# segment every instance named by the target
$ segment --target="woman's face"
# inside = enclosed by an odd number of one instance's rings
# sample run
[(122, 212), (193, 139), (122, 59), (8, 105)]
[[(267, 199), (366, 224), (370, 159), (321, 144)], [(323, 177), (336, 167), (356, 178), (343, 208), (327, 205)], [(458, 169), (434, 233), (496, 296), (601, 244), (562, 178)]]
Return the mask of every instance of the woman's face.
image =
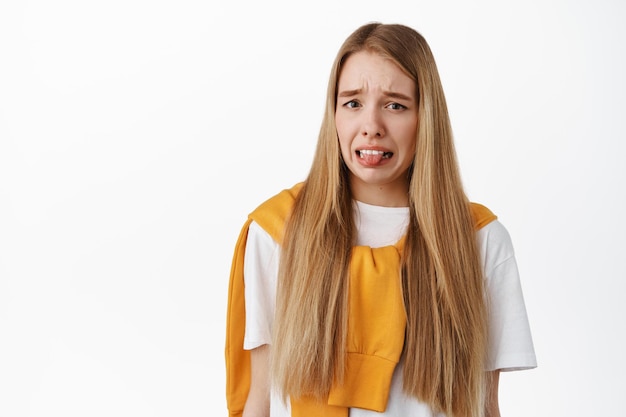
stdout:
[(393, 62), (374, 53), (366, 52), (359, 52), (350, 56), (346, 61), (339, 77), (337, 103), (335, 118), (342, 156), (350, 172), (351, 187), (354, 198), (369, 204), (391, 206), (406, 205), (408, 201), (407, 194), (409, 181), (407, 171), (414, 160), (418, 122), (418, 110), (415, 82), (410, 78)]

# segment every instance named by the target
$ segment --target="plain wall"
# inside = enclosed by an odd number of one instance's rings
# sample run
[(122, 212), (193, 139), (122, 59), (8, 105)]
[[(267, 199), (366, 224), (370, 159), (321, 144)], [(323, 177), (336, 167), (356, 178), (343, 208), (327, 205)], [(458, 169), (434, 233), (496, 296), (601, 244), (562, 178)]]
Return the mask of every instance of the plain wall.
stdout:
[(626, 372), (624, 253), (626, 249), (625, 155), (626, 69), (626, 4), (618, 1), (397, 1), (235, 2), (118, 0), (92, 2), (35, 0), (0, 4), (0, 417), (48, 416), (226, 416), (224, 393), (224, 344), (228, 275), (235, 241), (247, 214), (266, 198), (304, 178), (313, 157), (330, 66), (344, 37), (369, 20), (411, 25), (423, 34), (433, 49), (447, 96), (463, 178), (470, 198), (491, 207), (510, 232), (514, 243), (539, 363), (536, 370), (503, 374), (500, 392), (503, 417), (616, 415), (624, 412), (622, 375)]

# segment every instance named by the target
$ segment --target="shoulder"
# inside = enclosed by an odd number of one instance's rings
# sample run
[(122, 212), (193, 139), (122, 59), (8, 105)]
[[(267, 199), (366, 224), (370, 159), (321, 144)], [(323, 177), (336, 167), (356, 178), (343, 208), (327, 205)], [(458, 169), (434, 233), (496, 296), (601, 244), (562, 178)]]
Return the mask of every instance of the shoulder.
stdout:
[(515, 262), (515, 253), (511, 237), (507, 229), (499, 220), (495, 220), (485, 226), (477, 231), (478, 242), (482, 257), (485, 270), (487, 272), (491, 271), (503, 263), (510, 261)]
[(489, 209), (481, 204), (475, 203), (471, 203), (471, 213), (473, 218), (483, 265), (485, 271), (491, 271), (505, 261), (514, 260), (515, 255), (511, 238), (508, 231), (504, 225), (499, 221), (497, 216)]
[(303, 183), (298, 183), (292, 187), (281, 191), (260, 204), (248, 217), (256, 223), (264, 230), (277, 242), (282, 242), (283, 229), (287, 219), (292, 210), (298, 194), (303, 187)]
[(510, 234), (504, 225), (498, 220), (494, 220), (477, 231), (480, 240), (493, 245), (496, 244), (499, 246), (512, 246)]

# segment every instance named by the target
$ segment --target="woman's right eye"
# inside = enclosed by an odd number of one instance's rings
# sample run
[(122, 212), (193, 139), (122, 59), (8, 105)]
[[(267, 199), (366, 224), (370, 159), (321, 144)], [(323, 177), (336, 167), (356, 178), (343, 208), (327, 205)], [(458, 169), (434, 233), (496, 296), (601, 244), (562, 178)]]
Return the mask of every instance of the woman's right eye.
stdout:
[(355, 108), (360, 107), (360, 104), (355, 100), (351, 100), (344, 104), (345, 107), (351, 108)]

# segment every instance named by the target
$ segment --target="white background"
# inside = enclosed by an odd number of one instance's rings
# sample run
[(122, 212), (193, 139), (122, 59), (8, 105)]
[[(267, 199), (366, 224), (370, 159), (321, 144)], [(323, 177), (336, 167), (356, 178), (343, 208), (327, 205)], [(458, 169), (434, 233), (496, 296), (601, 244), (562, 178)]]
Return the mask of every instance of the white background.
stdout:
[(343, 39), (361, 24), (374, 20), (411, 25), (427, 38), (436, 57), (449, 104), (464, 181), (470, 198), (491, 208), (510, 231), (515, 245), (540, 366), (535, 370), (502, 375), (500, 389), (502, 416), (612, 416), (624, 414), (626, 251), (625, 151), (626, 73), (626, 4), (617, 0), (419, 1), (210, 2), (197, 0), (3, 1), (0, 6), (0, 417), (45, 416), (225, 416), (223, 356), (228, 275), (234, 243), (248, 212), (268, 197), (304, 178), (310, 165), (321, 117), (329, 68)]

